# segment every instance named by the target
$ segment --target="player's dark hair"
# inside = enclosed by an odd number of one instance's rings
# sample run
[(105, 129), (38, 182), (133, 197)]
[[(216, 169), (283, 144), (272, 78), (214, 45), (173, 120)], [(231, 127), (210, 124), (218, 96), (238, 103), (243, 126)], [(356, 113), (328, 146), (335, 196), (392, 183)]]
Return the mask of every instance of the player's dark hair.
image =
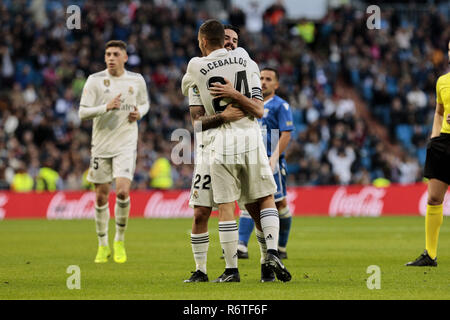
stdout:
[(105, 46), (105, 50), (111, 47), (117, 47), (125, 51), (126, 51), (127, 47), (127, 45), (124, 41), (120, 40), (111, 40), (107, 42)]
[(276, 80), (279, 81), (279, 74), (277, 70), (273, 68), (267, 67), (264, 68), (260, 71), (264, 71), (265, 70), (274, 72), (276, 77)]
[(217, 20), (213, 19), (209, 19), (202, 24), (199, 29), (200, 34), (206, 38), (211, 46), (216, 47), (221, 46), (219, 47), (223, 47), (224, 43), (225, 34), (223, 25)]
[(237, 27), (229, 24), (225, 24), (227, 25), (224, 25), (224, 30), (230, 29), (234, 31), (238, 36), (239, 38), (240, 34), (240, 29)]

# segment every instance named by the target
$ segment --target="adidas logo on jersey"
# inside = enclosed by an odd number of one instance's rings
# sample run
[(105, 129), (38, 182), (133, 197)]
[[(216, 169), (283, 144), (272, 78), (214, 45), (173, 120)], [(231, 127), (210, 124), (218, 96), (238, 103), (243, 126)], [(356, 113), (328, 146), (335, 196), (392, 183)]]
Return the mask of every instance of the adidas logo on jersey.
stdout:
[(273, 240), (273, 238), (271, 234), (269, 234), (266, 238), (266, 240)]

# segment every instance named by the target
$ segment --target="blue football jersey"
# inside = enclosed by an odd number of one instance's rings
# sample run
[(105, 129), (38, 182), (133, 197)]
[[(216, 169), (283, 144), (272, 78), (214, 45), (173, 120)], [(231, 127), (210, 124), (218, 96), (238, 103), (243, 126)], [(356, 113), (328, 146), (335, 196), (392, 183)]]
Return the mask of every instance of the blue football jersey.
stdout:
[[(266, 148), (268, 156), (270, 157), (278, 143), (282, 131), (294, 131), (293, 116), (289, 104), (277, 95), (276, 95), (269, 100), (264, 102), (264, 114), (262, 118), (258, 120), (262, 128), (263, 138)], [(280, 156), (281, 160), (284, 156), (284, 152)]]

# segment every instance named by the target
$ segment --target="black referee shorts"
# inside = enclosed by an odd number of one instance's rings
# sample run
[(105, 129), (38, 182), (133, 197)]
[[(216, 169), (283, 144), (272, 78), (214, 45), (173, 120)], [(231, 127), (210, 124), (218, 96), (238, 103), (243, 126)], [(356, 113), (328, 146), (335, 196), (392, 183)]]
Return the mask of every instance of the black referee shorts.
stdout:
[(433, 178), (441, 181), (447, 184), (450, 184), (450, 134), (445, 133), (441, 133), (440, 136), (432, 138), (428, 144), (427, 147), (426, 159), (424, 171), (424, 177), (431, 179)]

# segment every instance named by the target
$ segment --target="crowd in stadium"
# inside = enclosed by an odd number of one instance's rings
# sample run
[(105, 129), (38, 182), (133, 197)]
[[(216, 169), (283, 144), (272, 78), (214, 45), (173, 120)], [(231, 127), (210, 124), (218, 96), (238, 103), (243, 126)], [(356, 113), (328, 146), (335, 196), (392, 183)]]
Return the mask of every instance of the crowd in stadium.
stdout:
[[(319, 21), (293, 21), (286, 18), (283, 6), (275, 5), (264, 11), (233, 9), (223, 21), (240, 27), (240, 43), (262, 68), (267, 66), (279, 69), (281, 83), (278, 94), (289, 102), (292, 108), (296, 130), (287, 152), (289, 178), (288, 185), (371, 184), (379, 177), (394, 183), (411, 183), (422, 180), (422, 171), (435, 108), (435, 82), (448, 66), (447, 45), (450, 34), (448, 19), (437, 11), (428, 12), (410, 20), (392, 11), (382, 12), (381, 30), (367, 29), (365, 13), (349, 6), (332, 9)], [(15, 175), (23, 174), (32, 179), (34, 189), (74, 189), (89, 188), (83, 177), (89, 165), (91, 121), (79, 121), (78, 106), (84, 83), (89, 75), (104, 69), (104, 43), (111, 39), (120, 39), (128, 44), (128, 70), (141, 73), (147, 82), (151, 103), (150, 111), (139, 123), (138, 157), (133, 189), (147, 189), (151, 187), (151, 176), (158, 173), (158, 158), (169, 162), (172, 148), (171, 133), (178, 128), (192, 129), (187, 102), (180, 89), (180, 82), (190, 58), (200, 55), (197, 40), (197, 28), (209, 16), (206, 11), (187, 1), (154, 1), (146, 2), (124, 1), (114, 7), (104, 2), (78, 1), (81, 7), (81, 30), (69, 30), (66, 26), (66, 9), (57, 1), (47, 1), (46, 9), (36, 10), (25, 1), (5, 1), (0, 7), (0, 189), (11, 189)], [(346, 93), (355, 89), (377, 123), (387, 127), (390, 143), (400, 145), (404, 151), (399, 154), (388, 152), (387, 144), (371, 130), (371, 123), (358, 112), (356, 102)], [(172, 188), (190, 188), (193, 164), (175, 165), (171, 163)]]

